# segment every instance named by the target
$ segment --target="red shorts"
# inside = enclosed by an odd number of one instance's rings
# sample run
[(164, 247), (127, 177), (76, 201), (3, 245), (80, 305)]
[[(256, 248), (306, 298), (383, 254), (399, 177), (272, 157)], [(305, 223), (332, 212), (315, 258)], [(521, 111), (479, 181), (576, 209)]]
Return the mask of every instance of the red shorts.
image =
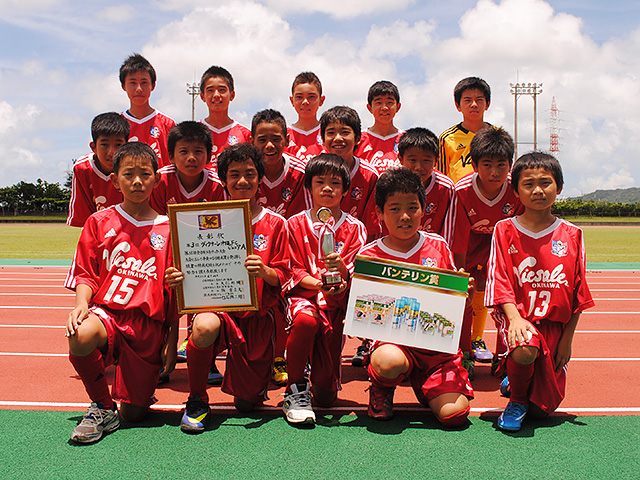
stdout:
[(214, 347), (215, 355), (227, 348), (226, 365), (222, 387), (222, 391), (235, 397), (254, 403), (260, 403), (266, 399), (267, 389), (270, 382), (274, 351), (274, 319), (273, 310), (269, 309), (266, 315), (254, 316), (237, 316), (232, 313), (216, 313), (222, 322), (219, 336)]
[(118, 401), (143, 407), (147, 407), (156, 402), (154, 394), (158, 381), (159, 373), (162, 366), (161, 351), (166, 339), (168, 330), (163, 323), (151, 319), (143, 314), (137, 309), (114, 312), (97, 305), (90, 306), (90, 312), (98, 316), (104, 325), (107, 332), (108, 339), (107, 352), (102, 354), (105, 366), (116, 365), (115, 374), (112, 390), (112, 398)]
[[(421, 403), (427, 406), (430, 401), (439, 396), (446, 393), (458, 393), (470, 399), (474, 398), (473, 389), (468, 379), (468, 372), (462, 367), (462, 355), (460, 350), (455, 354), (436, 352), (413, 347), (393, 344), (403, 352), (409, 363), (409, 368), (406, 374), (410, 381), (417, 398)], [(374, 350), (379, 346), (387, 342), (376, 342)]]
[[(537, 347), (539, 352), (534, 364), (534, 375), (531, 383), (529, 400), (547, 413), (552, 413), (558, 408), (565, 395), (567, 365), (559, 371), (554, 370), (554, 356), (564, 329), (564, 324), (543, 320), (533, 325), (539, 333), (533, 337), (525, 344)], [(498, 336), (507, 347), (506, 353), (500, 355), (500, 365), (496, 375), (501, 375), (506, 372), (506, 359), (513, 349), (509, 347), (506, 339), (509, 326), (509, 321), (500, 309), (494, 309), (492, 315), (498, 329)]]

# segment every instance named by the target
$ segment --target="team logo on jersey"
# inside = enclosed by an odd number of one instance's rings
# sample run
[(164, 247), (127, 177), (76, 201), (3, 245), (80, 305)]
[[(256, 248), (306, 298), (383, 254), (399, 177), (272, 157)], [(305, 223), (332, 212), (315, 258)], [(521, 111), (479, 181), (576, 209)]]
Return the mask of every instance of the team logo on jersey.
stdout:
[(456, 148), (456, 150), (461, 150), (465, 148), (465, 145), (462, 143), (460, 143)]
[(105, 238), (114, 237), (117, 235), (113, 227), (105, 234)]
[(437, 204), (431, 203), (425, 205), (425, 214), (426, 214), (430, 215), (435, 213), (437, 210)]
[(342, 241), (338, 241), (340, 242), (336, 242), (335, 247), (335, 252), (336, 252), (341, 255), (343, 251), (344, 247), (344, 242)]
[(477, 215), (477, 214), (473, 208), (470, 209), (472, 210), (469, 210), (468, 214), (469, 216), (473, 216)]
[(233, 135), (229, 135), (228, 139), (228, 143), (229, 145), (233, 145), (239, 142), (237, 137)]
[(394, 153), (398, 154), (398, 142), (394, 142), (393, 149)]
[(351, 191), (351, 197), (355, 200), (359, 200), (361, 199), (363, 194), (363, 190), (361, 188), (357, 187), (353, 187)]
[(435, 260), (431, 258), (422, 258), (421, 261), (423, 266), (425, 266), (431, 268), (436, 268), (437, 266), (437, 264)]
[(290, 188), (283, 188), (282, 191), (282, 199), (287, 202), (290, 201), (292, 194), (292, 192)]
[(150, 136), (154, 138), (159, 138), (161, 133), (160, 132), (159, 128), (155, 126), (152, 126), (150, 129)]
[(267, 249), (268, 245), (268, 238), (270, 237), (263, 235), (265, 234), (259, 234), (261, 235), (254, 234), (253, 243), (255, 250), (260, 251), (264, 251)]
[(324, 144), (323, 143), (321, 135), (321, 133), (318, 133), (317, 137), (316, 138), (316, 143), (320, 145)]
[(165, 238), (162, 235), (153, 233), (152, 234), (150, 238), (150, 243), (151, 247), (155, 250), (161, 250), (165, 247), (166, 242)]
[(563, 271), (563, 265), (559, 263), (552, 271), (541, 269), (535, 269), (538, 260), (535, 257), (530, 256), (526, 258), (517, 266), (512, 267), (520, 285), (521, 286), (528, 283), (532, 288), (543, 289), (560, 288), (561, 285), (568, 286), (567, 276)]
[(563, 257), (568, 255), (568, 247), (567, 243), (558, 240), (558, 241), (553, 240), (552, 243), (552, 254), (553, 254), (559, 257)]
[(503, 205), (502, 212), (502, 213), (507, 216), (512, 216), (515, 210), (515, 206), (513, 204), (507, 203)]
[(176, 197), (171, 197), (171, 198), (167, 200), (167, 204), (176, 204), (177, 202), (175, 198)]
[(518, 252), (517, 248), (512, 244), (511, 244), (508, 250), (508, 253), (514, 255), (512, 254), (517, 254)]

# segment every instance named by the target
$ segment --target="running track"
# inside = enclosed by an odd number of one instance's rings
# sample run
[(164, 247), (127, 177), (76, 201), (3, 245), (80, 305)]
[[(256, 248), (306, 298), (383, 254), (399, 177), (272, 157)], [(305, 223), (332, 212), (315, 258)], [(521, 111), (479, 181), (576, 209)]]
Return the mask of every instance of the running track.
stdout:
[[(0, 267), (0, 369), (4, 377), (0, 387), (0, 408), (35, 410), (84, 410), (89, 402), (82, 385), (68, 361), (67, 344), (63, 326), (74, 302), (74, 294), (62, 287), (67, 269), (59, 267)], [(597, 306), (582, 315), (575, 338), (568, 376), (567, 395), (559, 411), (584, 415), (640, 415), (640, 355), (637, 348), (640, 343), (640, 271), (623, 271), (603, 270), (589, 272), (587, 278)], [(350, 358), (359, 342), (350, 338), (344, 347), (343, 366), (343, 387), (336, 408), (326, 411), (336, 413), (365, 413), (368, 400), (366, 370), (350, 366)], [(490, 375), (488, 366), (476, 364), (475, 399), (471, 404), (473, 414), (501, 410), (507, 401), (498, 394), (499, 380)], [(169, 410), (180, 410), (188, 395), (186, 364), (178, 364), (169, 383), (156, 390), (158, 401), (154, 408)], [(397, 391), (395, 396), (396, 412), (421, 410), (409, 385), (405, 382)], [(209, 387), (209, 394), (215, 412), (234, 413), (231, 397), (221, 392), (219, 387)], [(272, 386), (264, 412), (280, 414), (283, 389)], [(495, 331), (489, 319), (486, 340), (492, 350), (495, 343)], [(224, 363), (220, 358), (217, 362), (222, 371)], [(184, 327), (179, 338), (185, 338)], [(112, 368), (107, 372), (111, 379)]]

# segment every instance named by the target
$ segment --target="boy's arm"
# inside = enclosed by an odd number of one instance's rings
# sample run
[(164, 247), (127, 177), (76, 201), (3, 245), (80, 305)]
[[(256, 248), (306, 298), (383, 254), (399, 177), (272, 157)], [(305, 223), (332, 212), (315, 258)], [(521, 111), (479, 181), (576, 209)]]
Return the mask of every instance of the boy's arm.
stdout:
[(178, 322), (172, 322), (170, 325), (166, 341), (162, 348), (161, 355), (163, 366), (162, 375), (169, 375), (174, 370), (177, 360), (178, 327)]
[(74, 166), (72, 182), (72, 191), (69, 206), (69, 212), (67, 220), (67, 225), (78, 227), (82, 227), (89, 216), (96, 211), (95, 204), (92, 196), (90, 192), (90, 184), (91, 182), (90, 175), (82, 175), (79, 166)]
[(554, 356), (554, 364), (556, 371), (561, 370), (570, 361), (572, 350), (572, 343), (574, 335), (581, 312), (574, 312), (571, 316), (569, 321), (565, 325)]
[(69, 337), (75, 335), (79, 326), (87, 318), (89, 313), (88, 306), (93, 294), (92, 288), (85, 284), (80, 284), (76, 286), (75, 307), (69, 315), (67, 320), (65, 336)]

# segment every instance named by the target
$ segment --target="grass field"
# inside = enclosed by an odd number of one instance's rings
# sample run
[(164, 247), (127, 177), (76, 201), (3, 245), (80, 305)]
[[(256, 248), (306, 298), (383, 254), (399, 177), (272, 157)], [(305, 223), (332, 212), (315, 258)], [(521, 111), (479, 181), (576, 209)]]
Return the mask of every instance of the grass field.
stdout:
[[(0, 259), (72, 259), (80, 233), (80, 229), (62, 224), (24, 224), (0, 223)], [(632, 226), (618, 226), (614, 227), (602, 226), (585, 226), (583, 227), (588, 262), (612, 262), (635, 263), (640, 262), (640, 227)]]

